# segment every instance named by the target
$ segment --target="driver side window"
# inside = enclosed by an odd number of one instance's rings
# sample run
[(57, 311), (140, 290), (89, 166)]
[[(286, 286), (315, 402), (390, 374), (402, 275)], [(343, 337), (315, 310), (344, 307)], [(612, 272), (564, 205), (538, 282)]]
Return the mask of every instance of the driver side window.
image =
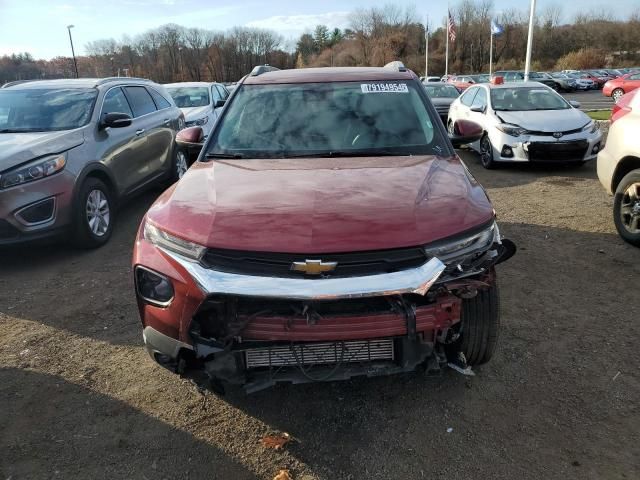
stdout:
[(479, 89), (480, 88), (475, 88), (471, 89), (468, 89), (460, 98), (460, 102), (465, 106), (470, 107), (472, 104), (477, 93)]
[(477, 94), (476, 95), (471, 105), (471, 108), (479, 108), (484, 110), (486, 108), (487, 102), (487, 96), (486, 92), (484, 88), (478, 88)]
[(102, 111), (102, 115), (109, 113), (123, 113), (128, 115), (133, 118), (133, 113), (125, 96), (120, 87), (116, 87), (108, 91), (104, 98)]

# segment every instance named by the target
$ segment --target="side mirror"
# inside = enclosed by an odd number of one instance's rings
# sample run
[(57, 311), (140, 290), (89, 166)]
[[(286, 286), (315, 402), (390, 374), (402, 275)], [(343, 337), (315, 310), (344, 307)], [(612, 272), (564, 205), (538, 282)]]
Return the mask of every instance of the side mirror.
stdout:
[(177, 133), (175, 141), (177, 146), (187, 155), (189, 164), (192, 164), (198, 157), (204, 145), (204, 136), (203, 129), (198, 126), (194, 126), (182, 130)]
[(198, 126), (193, 126), (179, 131), (176, 136), (176, 143), (187, 146), (198, 145), (202, 148), (203, 140), (203, 129)]
[(101, 123), (101, 128), (108, 128), (106, 127), (115, 128), (121, 128), (130, 126), (132, 122), (132, 118), (128, 114), (122, 113), (107, 113), (103, 115)]
[(484, 113), (485, 111), (485, 107), (477, 106), (473, 107), (471, 107), (470, 110), (472, 112), (480, 113)]
[(217, 100), (214, 105), (214, 108), (218, 108), (224, 106), (226, 102), (225, 100)]
[(456, 121), (453, 127), (453, 134), (449, 133), (449, 138), (454, 148), (458, 148), (463, 145), (472, 143), (481, 139), (483, 134), (483, 130), (481, 126), (474, 122), (460, 119)]
[(571, 101), (569, 102), (572, 107), (578, 109), (581, 107), (581, 103), (577, 101)]

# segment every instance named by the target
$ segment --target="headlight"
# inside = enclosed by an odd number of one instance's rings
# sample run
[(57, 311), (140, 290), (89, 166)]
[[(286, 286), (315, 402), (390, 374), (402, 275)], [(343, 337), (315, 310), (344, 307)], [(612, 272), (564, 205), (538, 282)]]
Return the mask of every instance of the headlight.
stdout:
[(477, 233), (450, 241), (444, 241), (431, 245), (427, 245), (424, 250), (429, 257), (436, 257), (446, 265), (462, 263), (467, 258), (476, 254), (484, 252), (496, 241), (499, 241), (499, 233), (497, 225), (494, 221), (489, 227)]
[(495, 127), (499, 130), (508, 135), (516, 137), (527, 133), (527, 130), (519, 126), (511, 124), (500, 124)]
[(202, 126), (208, 123), (209, 118), (210, 117), (206, 116), (202, 118), (201, 118), (191, 121), (187, 121), (186, 123), (187, 127), (196, 126)]
[(143, 234), (145, 239), (151, 243), (157, 246), (181, 255), (189, 259), (199, 261), (206, 249), (206, 247), (174, 236), (156, 227), (149, 222), (145, 222)]
[(582, 131), (587, 131), (590, 133), (595, 133), (599, 128), (599, 124), (596, 122), (592, 120), (589, 123), (582, 128)]
[(7, 188), (33, 181), (52, 175), (62, 170), (66, 164), (66, 157), (62, 154), (39, 159), (25, 166), (22, 166), (15, 170), (0, 175), (0, 188)]

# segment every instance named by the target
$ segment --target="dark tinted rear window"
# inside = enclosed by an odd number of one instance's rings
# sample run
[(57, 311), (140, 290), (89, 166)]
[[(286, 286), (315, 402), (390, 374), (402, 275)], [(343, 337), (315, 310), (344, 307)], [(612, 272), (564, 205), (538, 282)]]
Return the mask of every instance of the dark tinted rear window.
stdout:
[(159, 110), (171, 107), (171, 106), (170, 102), (166, 100), (163, 95), (159, 93), (159, 92), (152, 88), (148, 89), (151, 95), (152, 96), (158, 110)]
[(144, 87), (131, 86), (133, 87), (125, 87), (126, 94), (133, 111), (135, 118), (155, 111), (156, 107), (150, 95)]

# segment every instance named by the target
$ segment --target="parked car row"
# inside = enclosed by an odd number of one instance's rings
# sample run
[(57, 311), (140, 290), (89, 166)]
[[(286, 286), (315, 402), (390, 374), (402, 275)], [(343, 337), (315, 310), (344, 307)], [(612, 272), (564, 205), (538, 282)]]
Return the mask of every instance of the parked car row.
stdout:
[[(640, 80), (640, 69), (624, 69), (620, 70), (610, 69), (600, 69), (598, 70), (565, 70), (561, 72), (530, 72), (528, 80), (542, 83), (559, 92), (571, 92), (581, 90), (603, 89), (608, 82), (612, 84), (602, 92), (609, 96), (616, 98), (629, 91), (630, 86), (620, 86), (615, 81), (622, 82), (621, 77), (627, 78), (633, 76), (629, 81)], [(441, 77), (439, 81), (453, 84), (461, 93), (472, 85), (480, 83), (486, 83), (490, 82), (490, 76), (485, 74), (475, 75), (449, 75)], [(524, 81), (525, 75), (523, 70), (501, 70), (493, 73), (493, 77), (502, 76), (506, 82), (515, 82)], [(438, 81), (438, 77), (429, 77), (428, 81), (421, 77), (423, 83)]]

